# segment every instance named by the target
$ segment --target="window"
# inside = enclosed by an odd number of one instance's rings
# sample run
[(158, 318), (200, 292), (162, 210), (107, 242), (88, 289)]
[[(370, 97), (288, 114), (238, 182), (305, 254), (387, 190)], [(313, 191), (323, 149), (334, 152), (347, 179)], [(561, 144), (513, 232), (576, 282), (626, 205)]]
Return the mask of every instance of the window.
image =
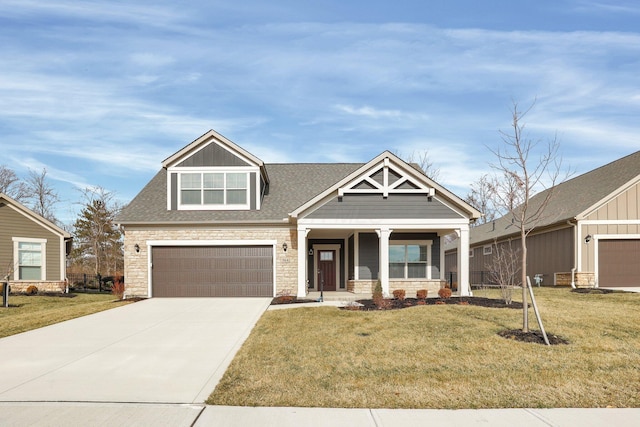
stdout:
[(483, 255), (491, 255), (492, 253), (492, 246), (490, 245), (488, 245), (483, 247)]
[(189, 208), (205, 206), (212, 207), (228, 206), (247, 207), (248, 203), (248, 174), (245, 172), (206, 172), (202, 173), (180, 173), (180, 205)]
[(17, 280), (45, 280), (46, 239), (14, 238), (14, 257), (16, 261), (14, 276)]
[(420, 242), (404, 243), (400, 244), (396, 242), (390, 242), (389, 251), (389, 278), (409, 279), (416, 278), (429, 278), (429, 268), (430, 242)]

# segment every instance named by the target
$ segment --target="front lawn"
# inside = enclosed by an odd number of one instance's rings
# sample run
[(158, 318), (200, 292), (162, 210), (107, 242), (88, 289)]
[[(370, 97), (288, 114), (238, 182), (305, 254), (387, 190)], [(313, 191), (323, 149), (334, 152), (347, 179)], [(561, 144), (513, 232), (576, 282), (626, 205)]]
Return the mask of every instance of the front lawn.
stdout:
[(113, 295), (107, 294), (74, 294), (74, 297), (36, 295), (32, 296), (18, 295), (9, 295), (9, 308), (0, 307), (0, 338), (38, 328), (116, 307), (123, 304), (127, 304), (132, 301), (117, 301)]
[[(516, 407), (639, 407), (640, 400), (640, 294), (615, 293), (607, 294), (579, 294), (564, 288), (534, 288), (547, 332), (567, 338), (570, 344), (550, 346), (519, 342), (497, 336), (498, 331), (521, 328), (522, 310), (480, 307), (469, 305), (425, 305), (390, 311), (368, 312), (341, 310), (330, 307), (266, 311), (206, 403), (220, 405), (391, 408), (493, 408)], [(498, 298), (496, 291), (474, 291), (477, 296)], [(532, 329), (537, 329), (533, 310), (529, 310)]]

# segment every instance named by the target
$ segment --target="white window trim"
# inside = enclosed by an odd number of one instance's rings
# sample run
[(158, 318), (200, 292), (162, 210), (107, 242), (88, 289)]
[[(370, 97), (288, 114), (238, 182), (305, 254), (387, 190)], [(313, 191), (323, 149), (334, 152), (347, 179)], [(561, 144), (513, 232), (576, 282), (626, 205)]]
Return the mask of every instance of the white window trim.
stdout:
[[(431, 261), (432, 257), (432, 248), (433, 240), (389, 240), (389, 249), (391, 246), (408, 245), (420, 245), (427, 246), (426, 276), (426, 278), (408, 278), (408, 265), (405, 259), (404, 272), (404, 278), (393, 278), (389, 276), (389, 280), (404, 280), (408, 281), (425, 280), (432, 280), (432, 265)], [(390, 260), (388, 264), (391, 264)]]
[(24, 281), (19, 275), (19, 243), (41, 243), (41, 257), (42, 261), (41, 270), (41, 278), (38, 280), (42, 281), (46, 280), (47, 275), (46, 268), (46, 247), (47, 239), (35, 238), (12, 237), (13, 245), (13, 257), (14, 261), (13, 270), (13, 274), (14, 280), (19, 281)]
[[(228, 168), (222, 169), (212, 169), (204, 168), (192, 169), (176, 168), (177, 176), (177, 206), (178, 210), (249, 210), (250, 206), (251, 192), (250, 171), (245, 168), (241, 169)], [(226, 181), (226, 175), (229, 173), (244, 173), (246, 176), (246, 203), (242, 204), (202, 204), (203, 179), (201, 177), (201, 204), (197, 205), (193, 204), (182, 204), (182, 188), (181, 183), (183, 174), (204, 174), (206, 173), (221, 173), (225, 176), (224, 181), (225, 185), (222, 190), (226, 201), (227, 194)]]
[(487, 245), (483, 246), (483, 255), (491, 255), (492, 253), (492, 245)]

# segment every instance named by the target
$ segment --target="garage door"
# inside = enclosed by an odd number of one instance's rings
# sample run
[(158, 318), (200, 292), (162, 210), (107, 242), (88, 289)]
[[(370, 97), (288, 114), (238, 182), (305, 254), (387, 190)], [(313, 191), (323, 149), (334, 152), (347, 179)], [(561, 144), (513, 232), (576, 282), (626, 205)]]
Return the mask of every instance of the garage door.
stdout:
[(269, 246), (244, 246), (184, 247), (157, 246), (152, 248), (152, 297), (273, 297), (273, 248)]
[(599, 240), (598, 267), (599, 287), (633, 287), (640, 286), (640, 240), (636, 239), (620, 239), (616, 240)]

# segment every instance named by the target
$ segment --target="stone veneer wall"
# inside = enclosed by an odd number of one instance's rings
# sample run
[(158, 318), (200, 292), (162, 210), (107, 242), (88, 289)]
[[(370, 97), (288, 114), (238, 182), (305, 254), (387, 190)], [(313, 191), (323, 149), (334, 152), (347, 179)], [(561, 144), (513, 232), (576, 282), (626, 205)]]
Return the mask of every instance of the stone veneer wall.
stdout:
[(24, 293), (28, 287), (32, 285), (36, 286), (39, 292), (51, 292), (64, 293), (66, 289), (66, 281), (9, 281), (10, 291), (13, 293)]
[(401, 289), (405, 290), (407, 298), (416, 296), (416, 291), (423, 289), (427, 289), (427, 297), (438, 297), (438, 291), (447, 283), (438, 279), (436, 280), (395, 280), (391, 279), (389, 285), (391, 295), (394, 290)]
[[(277, 240), (275, 251), (276, 277), (276, 287), (275, 294), (283, 292), (289, 292), (295, 296), (297, 292), (297, 231), (293, 228), (288, 227), (276, 228), (265, 228), (255, 227), (243, 229), (192, 227), (194, 228), (174, 228), (160, 229), (148, 227), (142, 228), (125, 227), (124, 251), (125, 259), (125, 297), (148, 297), (148, 263), (149, 257), (147, 241), (168, 240), (193, 240), (195, 245), (200, 240), (224, 241), (270, 240)], [(141, 248), (139, 253), (135, 253), (135, 243)], [(283, 251), (282, 246), (286, 242), (288, 247), (286, 252)]]
[[(575, 272), (575, 283), (576, 287), (595, 287), (595, 272)], [(566, 272), (562, 273), (555, 273), (555, 286), (571, 286), (571, 272)], [(535, 285), (532, 283), (533, 287)]]
[[(440, 288), (443, 287), (446, 282), (439, 280), (395, 280), (391, 279), (389, 283), (390, 296), (394, 290), (403, 289), (406, 291), (406, 297), (415, 297), (418, 290), (425, 289), (428, 291), (427, 296), (436, 296)], [(354, 293), (372, 293), (377, 280), (349, 280), (347, 283), (347, 291)]]

